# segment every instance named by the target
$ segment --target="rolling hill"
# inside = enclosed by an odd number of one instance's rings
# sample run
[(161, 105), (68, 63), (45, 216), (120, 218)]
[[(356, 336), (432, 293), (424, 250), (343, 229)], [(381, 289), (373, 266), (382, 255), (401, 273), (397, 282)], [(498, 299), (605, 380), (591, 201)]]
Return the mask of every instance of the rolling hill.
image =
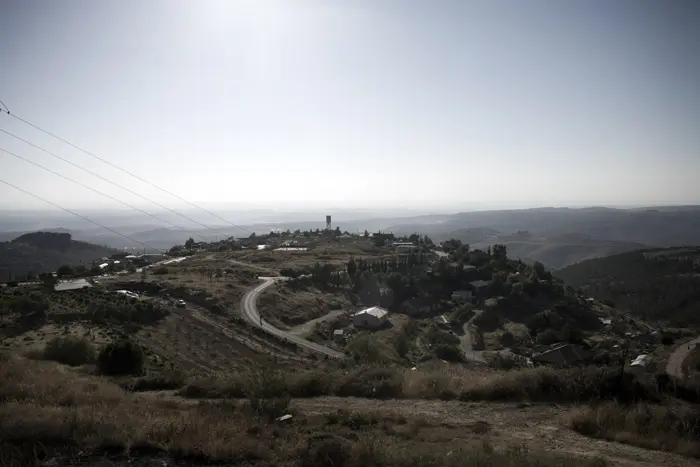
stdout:
[(589, 295), (598, 299), (610, 301), (618, 308), (625, 309), (639, 316), (655, 320), (661, 320), (682, 326), (700, 326), (700, 247), (678, 247), (674, 248), (640, 250), (581, 262), (559, 270), (555, 274), (569, 285), (583, 289)]
[(506, 233), (525, 231), (537, 236), (554, 237), (571, 234), (576, 234), (598, 240), (638, 243), (644, 245), (664, 247), (682, 245), (700, 245), (700, 206), (680, 206), (659, 208), (619, 209), (596, 207), (576, 209), (568, 208), (545, 208), (493, 211), (482, 211), (459, 213), (443, 217), (440, 222), (424, 223), (420, 222), (396, 223), (384, 230), (400, 233), (422, 232), (429, 235), (435, 240), (445, 240), (451, 238), (458, 238), (465, 233), (464, 229), (481, 229), (486, 228)]
[(31, 273), (39, 273), (55, 271), (57, 267), (63, 264), (77, 265), (81, 264), (90, 265), (91, 262), (115, 253), (113, 249), (89, 243), (73, 240), (70, 234), (66, 233), (46, 232), (35, 232), (22, 235), (10, 241), (0, 243), (0, 280), (8, 280)]
[(581, 261), (637, 250), (646, 246), (638, 243), (592, 239), (583, 235), (572, 234), (549, 237), (535, 236), (526, 232), (520, 232), (512, 235), (506, 235), (496, 234), (486, 241), (470, 243), (475, 248), (484, 249), (495, 244), (502, 244), (506, 245), (509, 257), (520, 259), (527, 263), (541, 262), (549, 269), (556, 270)]
[[(333, 225), (350, 232), (379, 231), (405, 235), (413, 233), (428, 234), (435, 242), (455, 238), (481, 249), (499, 242), (507, 245), (510, 256), (528, 262), (539, 261), (554, 270), (580, 261), (648, 247), (664, 247), (700, 244), (700, 206), (671, 206), (623, 209), (601, 207), (579, 208), (543, 208), (418, 215), (409, 217), (379, 216), (369, 211), (363, 220), (361, 211), (343, 217), (343, 212), (327, 211), (333, 216)], [(90, 214), (96, 219), (137, 241), (131, 242), (121, 236), (82, 224), (77, 224), (75, 219), (51, 217), (47, 214), (0, 212), (4, 221), (3, 226), (10, 232), (0, 232), (0, 241), (11, 239), (28, 232), (40, 230), (59, 231), (52, 226), (64, 226), (74, 239), (120, 249), (127, 248), (141, 251), (144, 243), (154, 248), (168, 249), (174, 244), (182, 244), (192, 233), (156, 225), (140, 216), (105, 212)], [(212, 240), (227, 235), (247, 237), (254, 230), (258, 235), (275, 229), (308, 230), (323, 229), (325, 216), (314, 217), (313, 213), (280, 213), (240, 217), (246, 213), (232, 213), (227, 217), (240, 224), (242, 218), (251, 219), (243, 229), (225, 225), (217, 226), (210, 230), (193, 227), (188, 230)], [(168, 214), (158, 213), (168, 219)]]

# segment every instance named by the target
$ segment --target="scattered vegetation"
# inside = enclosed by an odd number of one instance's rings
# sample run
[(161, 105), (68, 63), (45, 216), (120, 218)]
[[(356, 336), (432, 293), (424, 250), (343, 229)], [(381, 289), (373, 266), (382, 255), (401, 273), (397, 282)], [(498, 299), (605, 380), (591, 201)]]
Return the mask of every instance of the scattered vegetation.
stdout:
[(297, 413), (291, 423), (277, 423), (259, 415), (251, 404), (210, 403), (191, 404), (132, 395), (112, 383), (92, 377), (61, 371), (55, 367), (12, 359), (0, 364), (0, 438), (3, 465), (27, 465), (48, 462), (61, 464), (65, 461), (87, 463), (103, 456), (106, 450), (156, 460), (165, 455), (195, 464), (228, 462), (261, 465), (337, 466), (354, 467), (377, 465), (389, 467), (433, 465), (448, 466), (604, 467), (606, 463), (599, 459), (584, 459), (525, 448), (493, 445), (484, 438), (473, 440), (473, 433), (452, 432), (449, 438), (439, 441), (446, 449), (436, 449), (435, 439), (444, 429), (439, 422), (384, 413), (333, 410), (314, 416)]
[[(415, 399), (459, 399), (465, 401), (554, 401), (565, 403), (586, 403), (606, 400), (626, 404), (642, 401), (652, 403), (657, 403), (677, 397), (690, 402), (700, 402), (700, 387), (684, 386), (674, 381), (658, 382), (652, 378), (644, 379), (628, 373), (592, 367), (564, 370), (543, 367), (537, 368), (521, 368), (518, 361), (504, 358), (496, 364), (513, 369), (505, 371), (450, 370), (445, 368), (412, 371), (408, 369), (386, 366), (361, 366), (348, 370), (324, 370), (285, 374), (283, 378), (275, 378), (270, 390), (277, 396), (306, 397), (333, 395), (344, 397)], [(247, 374), (220, 380), (209, 378), (192, 381), (179, 392), (181, 396), (196, 398), (238, 398), (246, 396)]]
[(685, 455), (700, 458), (700, 411), (696, 408), (653, 405), (643, 403), (625, 407), (614, 403), (606, 403), (590, 407), (579, 409), (570, 416), (570, 424), (573, 429), (585, 435), (639, 446), (650, 449), (671, 451)]
[(557, 272), (557, 276), (570, 285), (583, 288), (590, 296), (613, 303), (619, 308), (628, 310), (644, 318), (671, 322), (681, 326), (700, 326), (700, 315), (697, 311), (697, 304), (700, 300), (700, 248), (685, 247), (636, 251), (608, 257), (589, 260), (565, 268)]

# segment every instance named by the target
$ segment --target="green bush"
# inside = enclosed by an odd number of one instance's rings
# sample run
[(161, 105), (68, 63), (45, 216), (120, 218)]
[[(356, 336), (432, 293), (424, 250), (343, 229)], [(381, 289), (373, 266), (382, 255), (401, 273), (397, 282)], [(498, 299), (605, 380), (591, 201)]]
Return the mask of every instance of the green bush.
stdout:
[(434, 347), (435, 353), (437, 357), (449, 362), (459, 362), (463, 360), (462, 352), (458, 345), (453, 345), (441, 344)]
[(538, 334), (536, 340), (538, 344), (543, 345), (548, 345), (556, 343), (561, 341), (561, 340), (557, 332), (552, 329), (545, 329), (542, 333)]
[(51, 340), (47, 343), (42, 355), (44, 359), (53, 361), (72, 366), (79, 366), (87, 363), (91, 363), (95, 361), (95, 350), (91, 343), (84, 339), (72, 335), (67, 337), (58, 337)]
[(491, 367), (500, 370), (508, 371), (527, 367), (527, 362), (525, 358), (518, 355), (513, 354), (505, 355), (497, 354), (497, 356), (493, 359), (491, 363)]
[(437, 346), (440, 345), (454, 345), (459, 344), (459, 338), (453, 334), (440, 329), (436, 326), (432, 325), (428, 330), (425, 335), (426, 339), (433, 345)]
[(500, 340), (501, 345), (505, 347), (510, 347), (514, 345), (515, 343), (515, 337), (511, 332), (507, 331), (501, 335)]
[(127, 340), (109, 344), (103, 348), (98, 357), (98, 369), (102, 374), (111, 375), (116, 375), (141, 374), (143, 370), (144, 357), (142, 349), (136, 344)]

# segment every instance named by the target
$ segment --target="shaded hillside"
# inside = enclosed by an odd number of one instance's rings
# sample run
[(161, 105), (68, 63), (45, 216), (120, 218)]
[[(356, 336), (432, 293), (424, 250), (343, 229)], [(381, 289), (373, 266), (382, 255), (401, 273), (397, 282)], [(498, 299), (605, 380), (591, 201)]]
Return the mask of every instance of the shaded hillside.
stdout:
[(589, 295), (601, 300), (610, 300), (619, 308), (626, 309), (642, 317), (661, 320), (666, 320), (679, 325), (700, 325), (700, 247), (656, 249), (641, 250), (582, 262), (557, 271), (556, 275), (571, 286), (580, 287)]
[(51, 272), (56, 270), (60, 265), (65, 264), (75, 265), (82, 264), (88, 265), (102, 257), (113, 254), (114, 250), (98, 245), (73, 240), (70, 234), (50, 232), (36, 232), (23, 235), (8, 242), (0, 242), (0, 280), (7, 280), (23, 276), (30, 272), (34, 273)]
[(510, 258), (518, 258), (527, 263), (540, 262), (550, 269), (559, 269), (582, 261), (641, 249), (646, 246), (637, 243), (601, 240), (589, 238), (582, 235), (563, 235), (549, 238), (533, 236), (524, 231), (514, 235), (498, 235), (495, 240), (472, 243), (475, 248), (484, 249), (496, 243), (506, 244)]
[(494, 211), (483, 211), (460, 213), (447, 216), (442, 222), (429, 224), (410, 222), (398, 222), (384, 230), (400, 233), (418, 232), (427, 234), (437, 241), (458, 237), (460, 229), (489, 228), (504, 232), (528, 231), (535, 235), (550, 237), (574, 233), (601, 240), (638, 243), (655, 246), (692, 245), (700, 244), (700, 207), (694, 206), (680, 207), (648, 208), (638, 209), (615, 209), (598, 207), (577, 209), (563, 208), (546, 208)]

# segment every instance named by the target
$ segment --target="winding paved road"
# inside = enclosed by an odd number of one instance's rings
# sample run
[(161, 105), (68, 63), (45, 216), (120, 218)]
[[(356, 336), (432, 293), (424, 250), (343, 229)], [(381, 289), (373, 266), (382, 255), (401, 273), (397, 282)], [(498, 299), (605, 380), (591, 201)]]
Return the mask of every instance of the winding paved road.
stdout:
[(263, 282), (245, 294), (241, 301), (241, 310), (244, 318), (254, 325), (261, 328), (268, 333), (283, 338), (309, 350), (332, 358), (342, 358), (344, 354), (328, 347), (315, 343), (301, 337), (276, 328), (261, 318), (256, 304), (259, 294), (278, 281), (283, 280), (285, 278), (271, 277), (259, 277)]
[(678, 346), (671, 355), (667, 364), (666, 371), (669, 375), (673, 376), (678, 379), (684, 379), (685, 377), (683, 369), (683, 363), (686, 358), (694, 346), (700, 345), (700, 337)]

